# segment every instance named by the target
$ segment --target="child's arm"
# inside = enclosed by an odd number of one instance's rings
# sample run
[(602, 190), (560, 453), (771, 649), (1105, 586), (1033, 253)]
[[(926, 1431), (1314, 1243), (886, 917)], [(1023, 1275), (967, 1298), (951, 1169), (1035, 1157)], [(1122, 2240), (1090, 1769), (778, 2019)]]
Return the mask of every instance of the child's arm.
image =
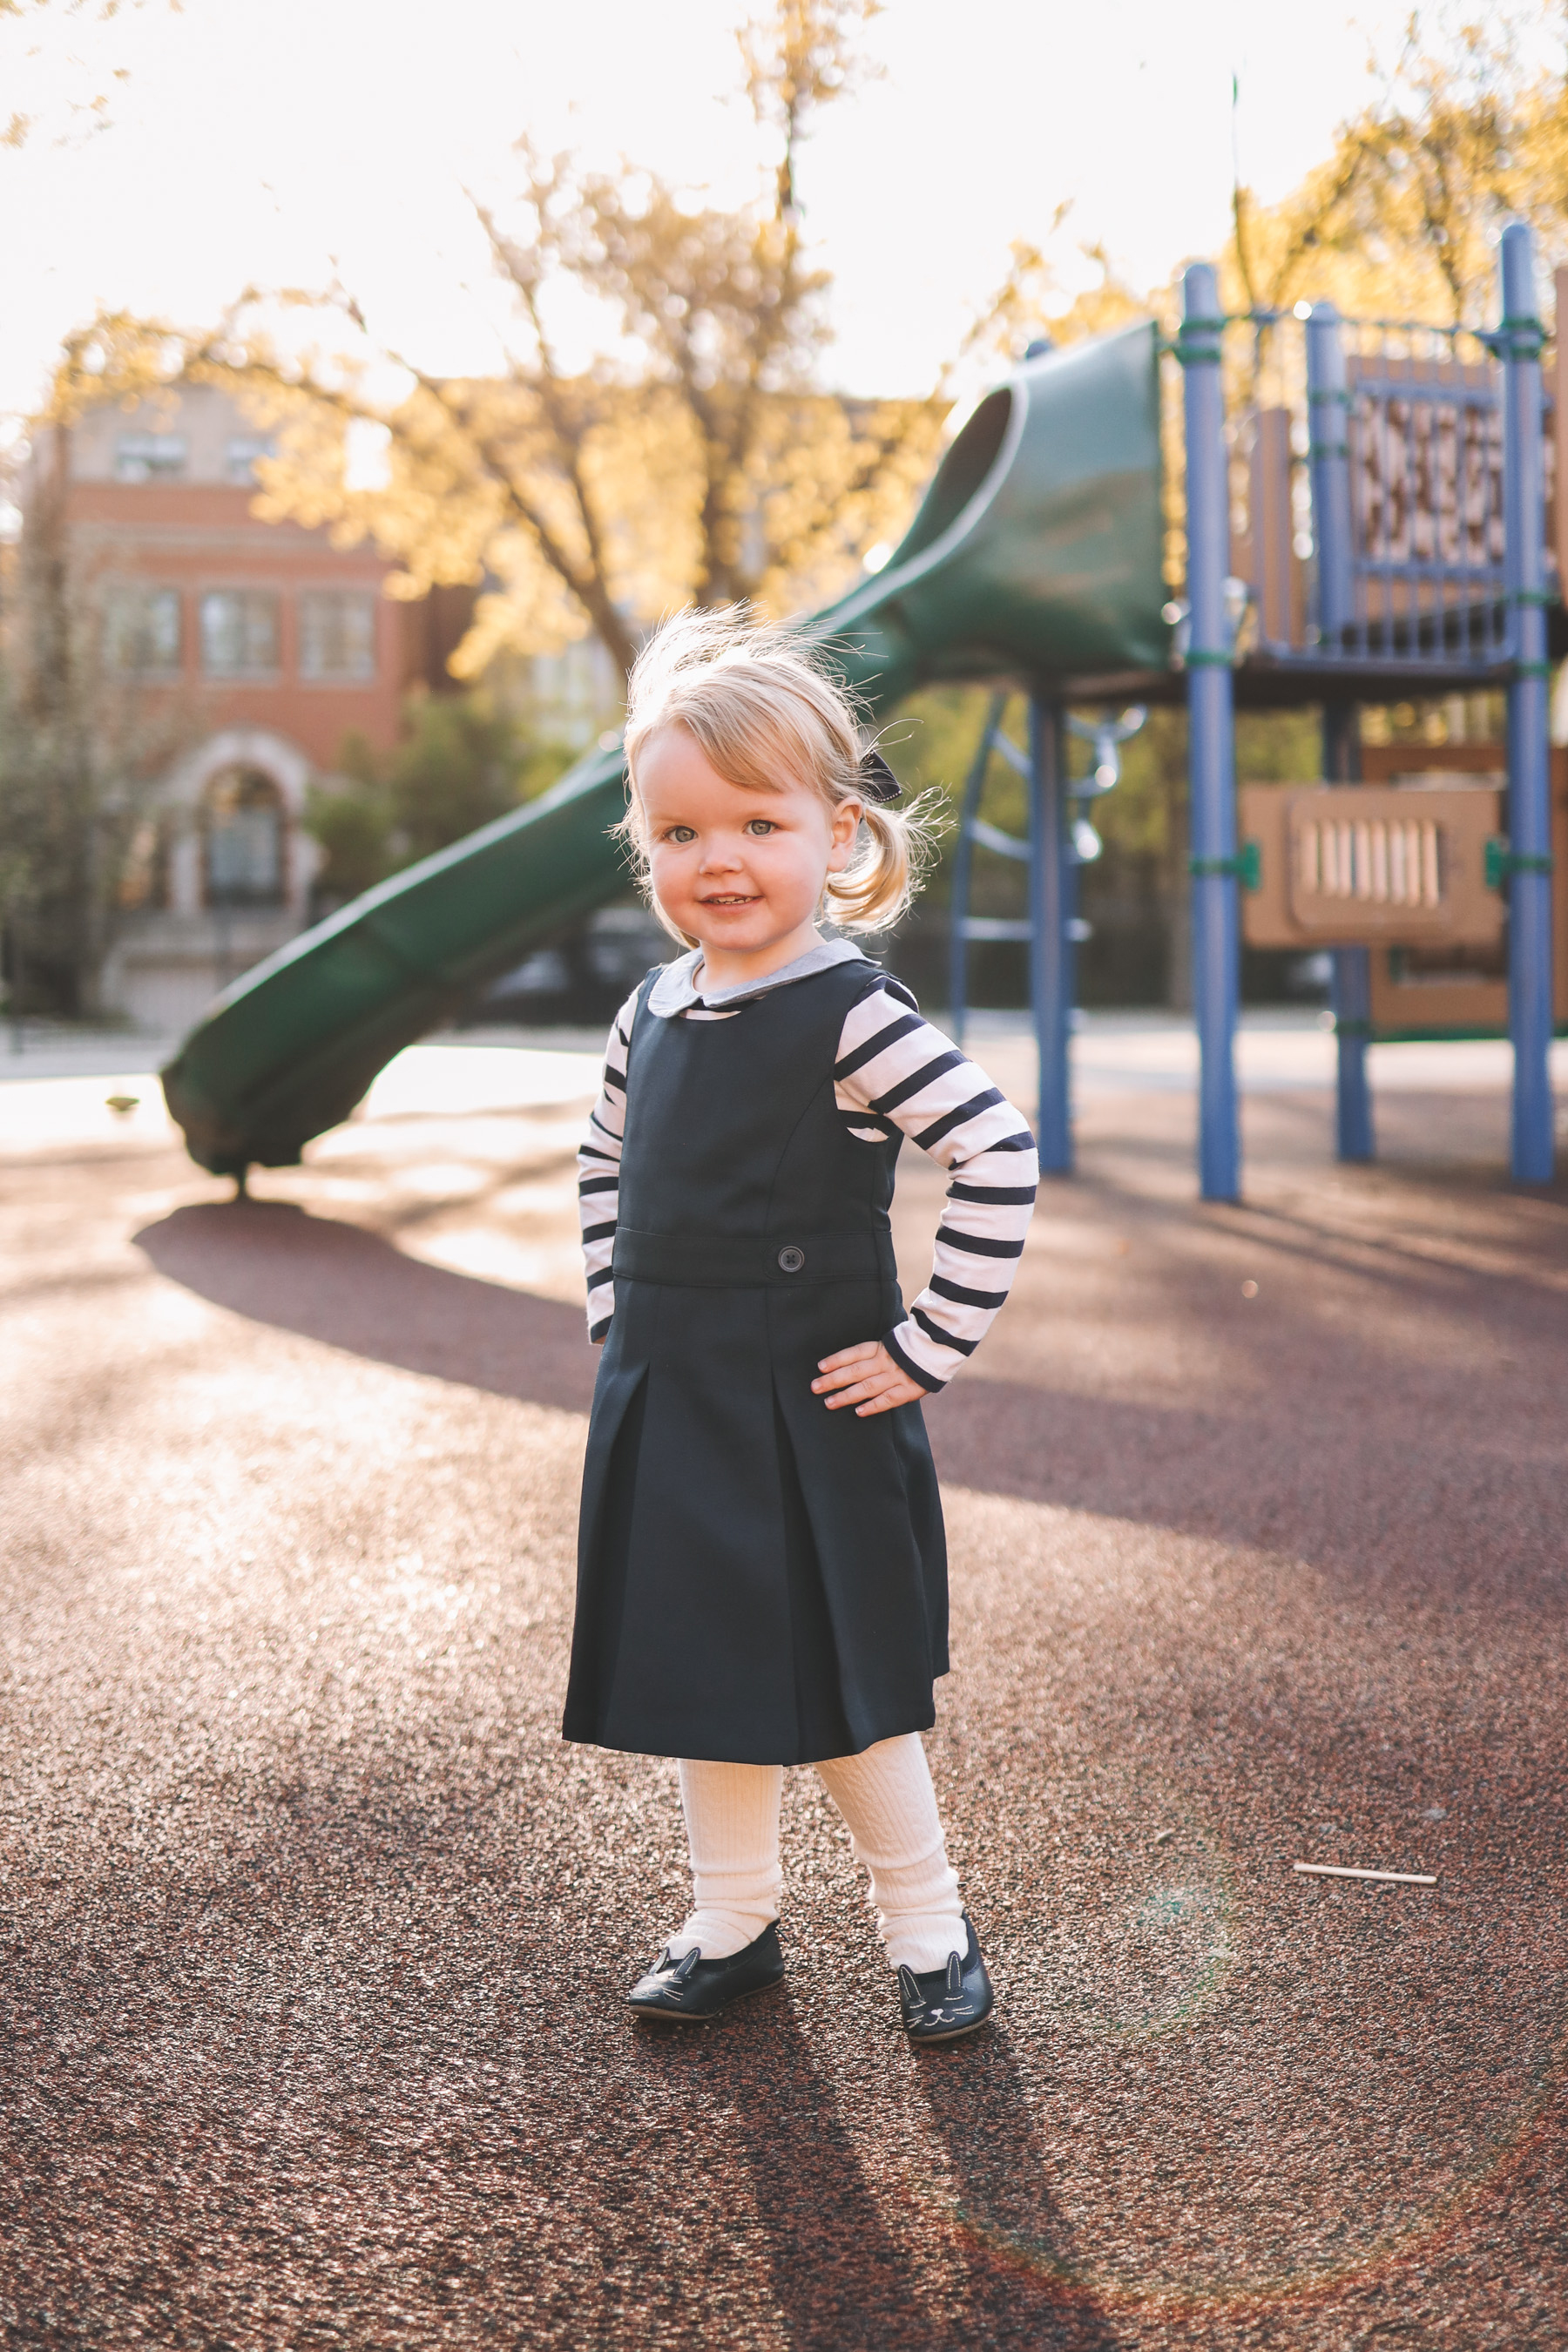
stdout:
[(938, 1392), (984, 1338), (1011, 1287), (1035, 1199), (1038, 1171), (1035, 1140), (1023, 1118), (979, 1068), (921, 1017), (910, 994), (889, 979), (854, 1005), (844, 1026), (835, 1074), (837, 1105), (851, 1132), (869, 1138), (896, 1127), (950, 1171), (952, 1179), (938, 1233), (932, 1278), (896, 1329), (824, 1362), (832, 1376), (813, 1387), (850, 1391), (831, 1398), (832, 1404), (858, 1403), (859, 1412), (890, 1409), (919, 1392)]
[(588, 1337), (595, 1345), (602, 1342), (608, 1332), (614, 1311), (612, 1261), (618, 1211), (618, 1177), (624, 1125), (626, 1061), (637, 995), (635, 992), (616, 1014), (607, 1042), (600, 1093), (590, 1118), (589, 1131), (578, 1153), (580, 1218), (587, 1288)]

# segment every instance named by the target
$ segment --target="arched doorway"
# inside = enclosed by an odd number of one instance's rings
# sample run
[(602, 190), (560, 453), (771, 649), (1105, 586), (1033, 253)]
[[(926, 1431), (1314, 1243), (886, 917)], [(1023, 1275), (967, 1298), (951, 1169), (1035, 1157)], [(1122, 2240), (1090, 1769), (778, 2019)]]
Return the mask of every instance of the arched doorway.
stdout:
[(264, 908), (282, 905), (286, 893), (285, 854), (286, 813), (282, 793), (274, 780), (259, 769), (236, 765), (222, 770), (208, 782), (204, 798), (205, 895), (207, 906)]

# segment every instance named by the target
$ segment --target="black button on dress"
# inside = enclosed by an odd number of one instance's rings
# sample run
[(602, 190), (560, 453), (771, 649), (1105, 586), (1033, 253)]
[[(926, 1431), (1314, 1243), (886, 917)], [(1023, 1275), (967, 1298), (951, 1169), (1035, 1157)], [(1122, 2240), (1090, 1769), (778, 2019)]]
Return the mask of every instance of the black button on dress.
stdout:
[(858, 958), (765, 992), (723, 1020), (662, 1018), (647, 1009), (654, 974), (639, 991), (630, 1039), (614, 1271), (616, 1307), (596, 1382), (583, 1486), (576, 1614), (563, 1737), (621, 1750), (768, 1765), (839, 1758), (933, 1722), (932, 1681), (948, 1669), (946, 1550), (937, 1482), (919, 1402), (863, 1419), (810, 1392), (821, 1357), (886, 1334), (903, 1318), (888, 1214), (900, 1137), (868, 1142), (851, 1136), (835, 1101), (833, 1069), (847, 1011), (879, 981), (877, 968)]

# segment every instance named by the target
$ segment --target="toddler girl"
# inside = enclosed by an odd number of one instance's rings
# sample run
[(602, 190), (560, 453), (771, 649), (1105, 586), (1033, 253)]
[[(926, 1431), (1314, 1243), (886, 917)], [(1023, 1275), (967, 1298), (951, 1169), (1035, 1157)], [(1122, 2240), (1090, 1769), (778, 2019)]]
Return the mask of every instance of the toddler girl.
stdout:
[[(947, 1854), (920, 1732), (934, 1721), (932, 1679), (948, 1671), (946, 1558), (941, 1503), (920, 1405), (972, 1354), (1008, 1292), (1036, 1192), (1034, 1138), (999, 1090), (921, 1016), (911, 995), (846, 939), (820, 931), (885, 929), (907, 903), (921, 824), (891, 807), (900, 787), (861, 740), (848, 698), (798, 641), (725, 615), (685, 614), (650, 639), (632, 677), (625, 743), (632, 792), (626, 827), (661, 920), (689, 951), (647, 975), (616, 1017), (580, 1168), (590, 1338), (603, 1343), (584, 1477), (576, 1617), (563, 1736), (612, 1748), (679, 1757), (695, 1907), (628, 1996), (637, 2012), (694, 2021), (781, 1979), (779, 1815), (784, 1766), (812, 1763), (851, 1830), (913, 2040), (947, 2040), (974, 2030), (993, 2007), (987, 1973)], [(896, 1157), (907, 1135), (952, 1173), (930, 1285), (905, 1313), (888, 1220)]]

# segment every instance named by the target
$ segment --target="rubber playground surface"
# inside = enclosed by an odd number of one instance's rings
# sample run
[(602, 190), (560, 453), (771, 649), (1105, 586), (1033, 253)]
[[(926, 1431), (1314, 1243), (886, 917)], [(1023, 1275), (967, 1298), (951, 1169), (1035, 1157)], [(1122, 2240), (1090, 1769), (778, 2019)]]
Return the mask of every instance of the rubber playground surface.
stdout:
[[(973, 1369), (930, 1412), (952, 1540), (955, 1646), (930, 1748), (958, 1867), (1000, 1990), (994, 2026), (947, 2052), (910, 2053), (842, 1832), (809, 1773), (786, 1785), (786, 1987), (698, 2032), (633, 2025), (620, 1996), (684, 1907), (674, 1768), (559, 1741), (578, 1465), (594, 1367), (578, 1311), (570, 1169), (592, 1058), (437, 1044), (394, 1065), (362, 1116), (238, 1205), (192, 1166), (125, 1059), (0, 1087), (4, 1611), (1, 1614), (0, 2342), (23, 2347), (1561, 2347), (1568, 2342), (1568, 1942), (1564, 1895), (1568, 1193), (1510, 1191), (1497, 1048), (1377, 1048), (1381, 1165), (1331, 1164), (1327, 1041), (1288, 1022), (1243, 1038), (1247, 1205), (1194, 1203), (1182, 1034), (1131, 1022), (1081, 1038), (1081, 1175), (1046, 1188), (1014, 1301)], [(906, 1153), (900, 1251), (918, 1283), (941, 1179)], [(1024, 1042), (980, 1032), (974, 1050), (1028, 1100)], [(1296, 1861), (1436, 1875), (1434, 1887), (1303, 1875)]]

